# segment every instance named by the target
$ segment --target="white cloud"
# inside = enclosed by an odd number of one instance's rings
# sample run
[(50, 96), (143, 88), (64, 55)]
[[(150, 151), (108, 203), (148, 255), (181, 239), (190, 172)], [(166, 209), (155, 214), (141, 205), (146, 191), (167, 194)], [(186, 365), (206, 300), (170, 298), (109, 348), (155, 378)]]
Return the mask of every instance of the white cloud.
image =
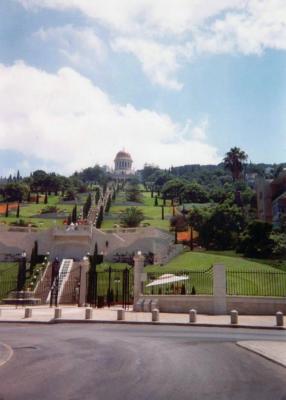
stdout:
[[(140, 63), (144, 72), (152, 82), (166, 88), (180, 90), (183, 86), (176, 75), (181, 67), (192, 59), (202, 54), (261, 54), (266, 48), (286, 50), (286, 0), (280, 0), (164, 0), (17, 0), (28, 9), (49, 8), (62, 11), (73, 10), (78, 10), (92, 20), (106, 27), (109, 31), (114, 50), (126, 52), (136, 56)], [(87, 63), (92, 52), (86, 52), (86, 57), (82, 57), (82, 49), (83, 43), (87, 43), (88, 48), (92, 47), (91, 32), (86, 31), (78, 34), (74, 32), (64, 32), (65, 39), (72, 34), (74, 38), (78, 37), (78, 50), (73, 50), (69, 42), (62, 47), (62, 53), (75, 64), (79, 63), (83, 58)], [(100, 42), (95, 41), (94, 45), (98, 50)]]
[(17, 0), (26, 7), (31, 9), (44, 8), (49, 8), (61, 10), (77, 9), (84, 14), (117, 31), (123, 33), (128, 33), (136, 31), (158, 33), (181, 34), (191, 30), (193, 26), (202, 24), (209, 18), (214, 16), (228, 9), (234, 9), (238, 10), (243, 9), (249, 0), (175, 0), (113, 0)]
[(94, 67), (95, 63), (104, 61), (106, 54), (106, 48), (103, 42), (95, 33), (93, 29), (82, 27), (75, 27), (71, 25), (67, 25), (60, 27), (56, 27), (45, 29), (41, 29), (34, 35), (44, 41), (51, 41), (56, 43), (60, 53), (64, 55), (71, 63), (77, 66)]
[(178, 82), (174, 75), (180, 67), (177, 61), (177, 49), (173, 47), (161, 45), (153, 41), (143, 40), (139, 39), (117, 38), (112, 44), (112, 48), (116, 51), (123, 51), (135, 55), (140, 61), (143, 70), (150, 80), (151, 82), (170, 89), (179, 90), (182, 88), (182, 84)]
[[(217, 163), (219, 159), (216, 148), (208, 144), (204, 133), (196, 134), (188, 138), (184, 129), (167, 115), (154, 112), (146, 109), (138, 110), (131, 105), (121, 106), (112, 102), (106, 94), (81, 75), (70, 68), (60, 69), (57, 74), (49, 74), (20, 62), (10, 67), (0, 65), (0, 148), (11, 149), (24, 153), (27, 160), (31, 157), (38, 157), (48, 164), (50, 162), (58, 164), (62, 172), (68, 172), (97, 163), (111, 165), (116, 152), (124, 146), (131, 152), (137, 167), (141, 167), (145, 162), (158, 163), (163, 167), (189, 163)], [(204, 129), (201, 124), (197, 129)], [(191, 127), (196, 132), (196, 126)]]

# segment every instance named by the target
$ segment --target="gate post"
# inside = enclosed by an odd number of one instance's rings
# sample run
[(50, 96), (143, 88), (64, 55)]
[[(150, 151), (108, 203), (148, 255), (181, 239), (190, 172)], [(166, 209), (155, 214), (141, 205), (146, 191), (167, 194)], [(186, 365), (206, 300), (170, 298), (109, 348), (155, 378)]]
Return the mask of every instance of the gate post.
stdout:
[(87, 287), (87, 275), (88, 271), (89, 263), (88, 257), (83, 257), (82, 264), (81, 262), (80, 279), (80, 287), (79, 300), (79, 304), (78, 302), (79, 307), (83, 307), (86, 303)]
[(213, 287), (214, 309), (214, 314), (217, 315), (225, 315), (227, 311), (226, 300), (226, 273), (225, 266), (221, 264), (218, 264), (213, 266)]
[(137, 255), (134, 256), (134, 305), (136, 304), (139, 298), (142, 293), (142, 274), (144, 270), (144, 262), (145, 258), (139, 250), (137, 254)]

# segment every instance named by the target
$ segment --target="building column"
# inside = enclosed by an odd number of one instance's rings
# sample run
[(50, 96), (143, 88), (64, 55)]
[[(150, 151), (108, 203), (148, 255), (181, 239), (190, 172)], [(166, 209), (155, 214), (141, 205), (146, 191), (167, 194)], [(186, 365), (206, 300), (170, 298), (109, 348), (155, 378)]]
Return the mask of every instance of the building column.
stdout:
[(214, 315), (224, 315), (227, 313), (226, 298), (226, 270), (224, 265), (220, 264), (217, 264), (213, 266), (213, 287), (214, 309)]
[(87, 288), (87, 276), (89, 268), (89, 261), (87, 257), (84, 257), (81, 263), (80, 278), (80, 285), (79, 302), (79, 306), (81, 307), (85, 306), (86, 302)]
[(145, 258), (142, 254), (141, 252), (138, 252), (136, 256), (134, 256), (134, 305), (136, 304), (139, 298), (143, 291), (143, 287), (142, 276), (144, 269), (144, 262)]

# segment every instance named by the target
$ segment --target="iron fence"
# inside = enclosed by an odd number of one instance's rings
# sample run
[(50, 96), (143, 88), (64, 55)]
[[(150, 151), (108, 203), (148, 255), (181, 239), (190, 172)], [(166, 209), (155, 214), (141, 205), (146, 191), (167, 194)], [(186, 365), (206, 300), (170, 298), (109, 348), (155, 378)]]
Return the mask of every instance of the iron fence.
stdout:
[(162, 273), (163, 272), (147, 272), (147, 279), (144, 283), (143, 293), (146, 295), (193, 295), (197, 294), (206, 295), (213, 295), (213, 268), (211, 267), (206, 270), (186, 270)]
[(1, 262), (0, 279), (0, 301), (8, 296), (10, 292), (17, 290), (18, 282), (18, 270), (19, 266), (18, 262), (10, 263), (12, 262)]
[(255, 296), (261, 296), (286, 297), (286, 273), (278, 271), (259, 271), (255, 270), (251, 271), (239, 271), (227, 270), (226, 274), (227, 288), (227, 294), (230, 295)]
[(133, 294), (133, 270), (126, 268), (121, 270), (109, 268), (99, 271), (90, 269), (87, 281), (87, 303), (97, 307), (110, 306), (114, 304), (122, 304), (123, 307), (128, 307), (129, 304), (132, 304)]

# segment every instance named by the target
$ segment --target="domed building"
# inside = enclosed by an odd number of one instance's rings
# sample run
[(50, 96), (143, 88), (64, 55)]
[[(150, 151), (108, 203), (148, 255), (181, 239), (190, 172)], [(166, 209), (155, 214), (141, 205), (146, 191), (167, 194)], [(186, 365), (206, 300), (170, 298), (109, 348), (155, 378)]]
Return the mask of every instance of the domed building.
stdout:
[(114, 173), (116, 177), (121, 178), (125, 178), (125, 177), (133, 174), (132, 165), (133, 161), (131, 155), (127, 152), (124, 150), (118, 152), (116, 156), (114, 161), (115, 165)]

